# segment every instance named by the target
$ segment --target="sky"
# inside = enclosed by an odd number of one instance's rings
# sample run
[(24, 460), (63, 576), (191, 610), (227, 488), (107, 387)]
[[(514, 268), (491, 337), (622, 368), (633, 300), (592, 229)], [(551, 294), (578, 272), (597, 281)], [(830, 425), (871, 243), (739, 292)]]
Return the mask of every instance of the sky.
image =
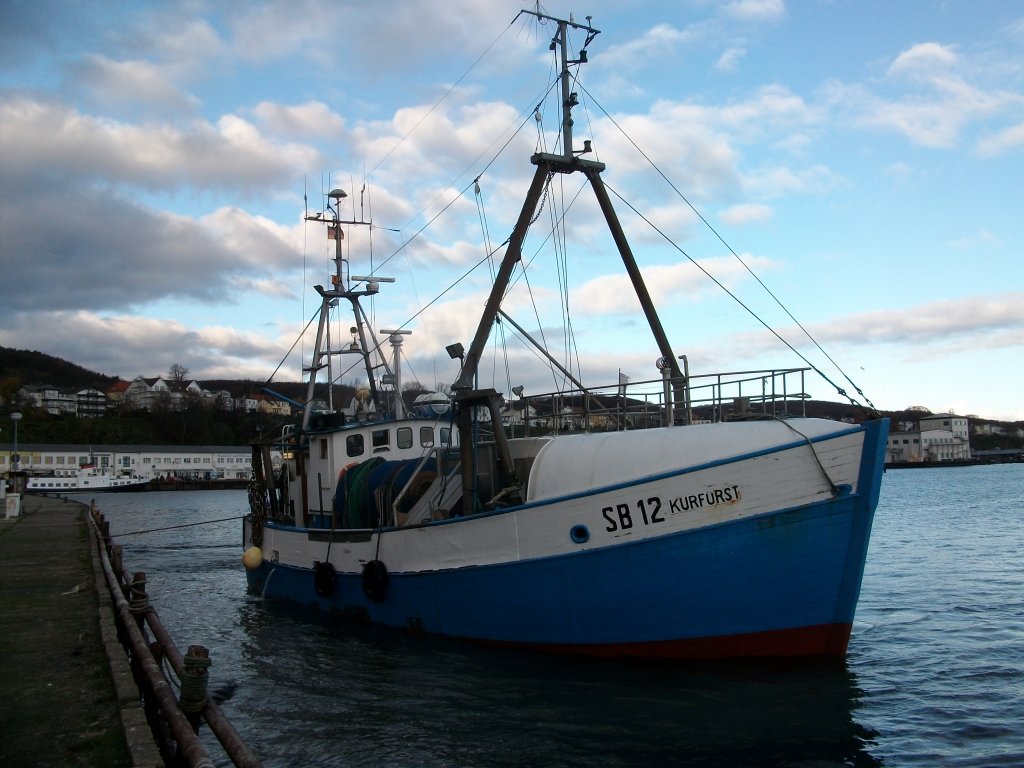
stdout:
[[(312, 341), (300, 333), (318, 306), (310, 285), (329, 281), (331, 250), (321, 225), (303, 221), (335, 186), (349, 192), (342, 218), (372, 219), (375, 228), (352, 228), (344, 245), (354, 273), (390, 276), (371, 306), (374, 330), (405, 328), (403, 376), (432, 388), (454, 382), (458, 368), (443, 348), (456, 341), (468, 347), (491, 280), (485, 257), (509, 236), (534, 170), (529, 155), (558, 146), (557, 110), (542, 99), (552, 79), (551, 26), (517, 14), (525, 4), (508, 0), (277, 2), (67, 2), (0, 0), (0, 346), (41, 351), (107, 375), (155, 377), (179, 364), (197, 379), (298, 380)], [(889, 411), (913, 406), (1001, 420), (1024, 420), (1024, 225), (1019, 192), (1024, 176), (1024, 5), (1002, 1), (873, 2), (869, 0), (592, 0), (585, 6), (542, 3), (544, 14), (590, 22), (599, 31), (578, 74), (574, 146), (589, 138), (636, 256), (675, 352), (687, 355), (691, 373), (804, 365), (797, 352), (859, 400)], [(556, 179), (524, 254), (530, 266), (505, 307), (529, 332), (556, 344), (571, 338), (571, 363), (599, 383), (656, 378), (658, 354), (623, 276), (621, 263), (578, 176)], [(534, 355), (520, 345), (482, 370), (481, 385), (549, 392), (552, 381), (524, 367)], [(560, 267), (534, 264), (557, 206), (569, 206)], [(831, 383), (820, 379), (806, 388), (814, 399), (843, 401)], [(568, 307), (570, 324), (554, 315)]]

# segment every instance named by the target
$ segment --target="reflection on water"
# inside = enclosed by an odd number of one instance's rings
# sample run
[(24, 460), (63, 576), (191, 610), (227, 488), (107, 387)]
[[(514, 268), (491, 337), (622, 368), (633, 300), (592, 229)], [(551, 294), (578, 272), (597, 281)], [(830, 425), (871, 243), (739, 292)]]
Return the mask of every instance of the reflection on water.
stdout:
[(242, 685), (231, 703), (242, 720), (273, 737), (252, 736), (268, 765), (570, 766), (763, 765), (880, 765), (866, 750), (875, 735), (855, 721), (861, 695), (853, 674), (841, 664), (659, 664), (563, 658), (525, 651), (495, 650), (457, 641), (408, 635), (394, 630), (345, 626), (331, 617), (303, 609), (255, 599), (239, 607), (239, 622), (244, 632), (242, 661), (256, 685)]

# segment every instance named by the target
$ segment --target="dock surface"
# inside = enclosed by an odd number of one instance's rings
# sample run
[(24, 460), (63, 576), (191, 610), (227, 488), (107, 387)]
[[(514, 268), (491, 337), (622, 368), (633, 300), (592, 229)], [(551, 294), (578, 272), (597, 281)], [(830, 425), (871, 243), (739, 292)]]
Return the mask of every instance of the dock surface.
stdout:
[(116, 685), (107, 650), (110, 628), (101, 628), (101, 600), (110, 598), (99, 591), (93, 561), (93, 542), (85, 504), (56, 497), (23, 496), (21, 518), (0, 522), (0, 720), (3, 724), (0, 740), (0, 766), (74, 766), (114, 768), (138, 764), (129, 750), (122, 715), (124, 692)]

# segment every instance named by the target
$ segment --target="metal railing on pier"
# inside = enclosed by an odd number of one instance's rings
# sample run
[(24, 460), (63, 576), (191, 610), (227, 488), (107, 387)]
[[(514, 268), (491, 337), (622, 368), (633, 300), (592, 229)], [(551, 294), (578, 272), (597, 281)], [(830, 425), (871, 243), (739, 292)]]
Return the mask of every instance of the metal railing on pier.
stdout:
[[(207, 693), (210, 661), (207, 648), (197, 645), (190, 646), (183, 657), (147, 599), (145, 574), (140, 571), (128, 576), (123, 566), (121, 545), (112, 545), (109, 524), (93, 503), (89, 514), (107, 584), (113, 600), (119, 638), (130, 660), (132, 670), (156, 743), (167, 766), (186, 766), (190, 768), (214, 768), (215, 764), (200, 741), (198, 734), (201, 722), (205, 721), (232, 763), (240, 768), (261, 768), (261, 763)], [(168, 662), (179, 682), (179, 695), (175, 696), (172, 683), (164, 669), (164, 661)]]

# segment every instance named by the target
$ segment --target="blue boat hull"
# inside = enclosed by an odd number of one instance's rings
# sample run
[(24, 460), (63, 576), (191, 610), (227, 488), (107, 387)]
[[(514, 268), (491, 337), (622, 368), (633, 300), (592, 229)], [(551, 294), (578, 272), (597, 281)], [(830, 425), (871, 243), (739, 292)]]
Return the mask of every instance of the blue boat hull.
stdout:
[(251, 591), (264, 596), (348, 613), (370, 622), (496, 644), (526, 646), (588, 655), (693, 658), (752, 656), (844, 656), (859, 595), (884, 456), (885, 423), (867, 427), (857, 491), (815, 503), (669, 535), (547, 557), (498, 564), (389, 575), (386, 592), (380, 603), (367, 597), (360, 573), (339, 573), (330, 596), (317, 595), (314, 570), (267, 561), (247, 572)]

